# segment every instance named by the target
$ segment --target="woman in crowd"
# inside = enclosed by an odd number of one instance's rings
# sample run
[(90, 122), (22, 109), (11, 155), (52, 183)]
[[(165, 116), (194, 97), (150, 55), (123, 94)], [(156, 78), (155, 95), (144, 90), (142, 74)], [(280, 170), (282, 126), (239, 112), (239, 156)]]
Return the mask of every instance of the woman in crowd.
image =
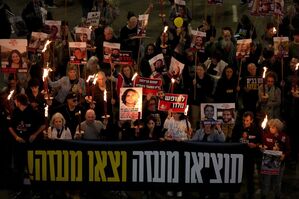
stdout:
[(151, 67), (149, 63), (149, 60), (155, 56), (156, 54), (156, 48), (154, 44), (152, 43), (151, 43), (147, 45), (145, 49), (145, 53), (144, 56), (141, 61), (140, 68), (141, 66), (140, 71), (142, 72), (142, 76), (145, 77), (150, 77), (150, 76), (152, 73)]
[[(275, 199), (281, 198), (281, 188), (282, 178), (284, 173), (285, 163), (286, 158), (289, 154), (290, 150), (289, 145), (289, 140), (287, 135), (283, 132), (284, 124), (278, 119), (270, 119), (267, 124), (267, 128), (263, 135), (263, 141), (260, 146), (262, 151), (267, 150), (271, 150), (281, 152), (280, 156), (279, 156), (272, 162), (267, 162), (263, 159), (261, 170), (262, 176), (261, 174), (262, 184), (262, 199), (266, 199), (269, 194), (270, 194), (271, 186), (275, 195)], [(273, 175), (267, 172), (267, 168), (269, 165), (269, 169), (274, 169), (274, 168), (278, 169), (278, 175)]]
[(206, 66), (203, 64), (199, 64), (196, 68), (196, 75), (194, 79), (193, 80), (193, 88), (191, 91), (191, 96), (190, 94), (192, 104), (191, 107), (191, 111), (192, 115), (191, 120), (193, 128), (197, 129), (201, 127), (196, 123), (200, 120), (197, 119), (200, 118), (200, 104), (203, 103), (207, 103), (212, 101), (212, 96), (213, 82), (211, 78), (206, 72)]
[(117, 93), (119, 97), (120, 92), (120, 88), (123, 87), (132, 87), (133, 85), (132, 76), (133, 78), (134, 69), (129, 65), (123, 65), (121, 69), (121, 71), (118, 75), (117, 80)]
[(77, 70), (77, 66), (75, 65), (71, 65), (69, 66), (68, 75), (63, 77), (56, 81), (52, 82), (50, 78), (48, 77), (49, 84), (53, 89), (57, 89), (57, 94), (54, 98), (53, 105), (54, 106), (60, 105), (64, 103), (69, 92), (73, 92), (77, 94), (80, 94), (80, 96), (85, 96), (85, 81), (81, 78), (78, 77)]
[(66, 122), (62, 114), (58, 112), (52, 116), (50, 123), (50, 127), (47, 130), (45, 137), (47, 139), (72, 139), (72, 136), (69, 128), (65, 126)]
[(233, 68), (229, 66), (227, 66), (224, 70), (221, 78), (218, 80), (214, 96), (215, 102), (222, 103), (235, 103), (237, 94), (239, 88), (237, 88), (237, 77), (235, 72)]

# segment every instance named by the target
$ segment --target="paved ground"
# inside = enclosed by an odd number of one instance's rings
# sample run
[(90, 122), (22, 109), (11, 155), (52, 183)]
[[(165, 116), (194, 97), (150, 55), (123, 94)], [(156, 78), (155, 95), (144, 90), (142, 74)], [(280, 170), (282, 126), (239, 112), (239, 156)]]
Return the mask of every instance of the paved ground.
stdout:
[[(213, 18), (218, 31), (217, 35), (219, 36), (219, 31), (222, 26), (230, 26), (234, 29), (238, 23), (233, 21), (233, 13), (232, 8), (235, 4), (237, 8), (237, 16), (247, 12), (246, 6), (239, 6), (239, 0), (225, 0), (225, 4), (224, 7), (211, 7), (207, 8), (204, 4), (205, 0), (190, 0), (186, 3), (193, 12), (193, 19), (192, 26), (197, 27), (201, 22), (203, 18), (206, 14), (210, 14)], [(57, 3), (60, 4), (59, 8), (50, 10), (53, 12), (54, 19), (64, 19), (68, 20), (71, 27), (72, 27), (79, 23), (81, 18), (81, 9), (78, 0), (74, 0), (74, 4), (65, 6), (65, 2), (62, 0), (57, 0)], [(131, 10), (140, 15), (146, 8), (146, 6), (151, 0), (119, 0), (121, 9), (120, 16), (113, 24), (116, 34), (121, 27), (125, 25), (127, 11)], [(299, 174), (298, 176), (299, 168), (294, 169), (286, 169), (282, 184), (283, 190), (283, 199), (294, 199), (299, 198)], [(146, 43), (155, 41), (160, 31), (162, 31), (161, 21), (159, 17), (158, 18), (159, 8), (158, 1), (153, 1), (155, 8), (151, 15), (148, 30), (148, 34), (149, 38)], [(22, 9), (28, 0), (22, 0), (12, 1), (4, 0), (11, 8), (16, 15), (20, 15)], [(253, 20), (259, 34), (263, 32), (265, 25), (270, 19), (269, 17), (261, 18), (255, 18), (254, 16)], [(110, 192), (102, 192), (99, 198), (117, 198), (116, 195)], [(184, 198), (198, 198), (198, 193), (194, 192), (184, 192)], [(0, 199), (10, 199), (8, 190), (0, 190)], [(128, 192), (128, 195), (132, 198), (142, 198), (142, 192)], [(155, 193), (156, 198), (166, 198), (165, 190)], [(243, 186), (242, 191), (237, 194), (236, 198), (243, 198), (243, 196), (246, 192)], [(168, 11), (170, 7), (169, 6), (168, 1), (166, 1), (165, 10)], [(228, 196), (224, 194), (221, 198), (228, 198)], [(260, 197), (257, 192), (256, 198)]]

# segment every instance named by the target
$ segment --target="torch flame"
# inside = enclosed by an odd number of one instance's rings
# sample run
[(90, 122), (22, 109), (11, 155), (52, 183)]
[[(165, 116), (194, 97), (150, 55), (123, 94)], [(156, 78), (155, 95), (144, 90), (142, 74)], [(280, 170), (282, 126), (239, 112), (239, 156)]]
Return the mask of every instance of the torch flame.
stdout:
[(171, 78), (171, 83), (174, 84), (175, 83), (175, 79), (173, 78)]
[(98, 77), (98, 74), (96, 74), (93, 80), (93, 85), (95, 85)]
[(47, 48), (47, 46), (52, 42), (50, 40), (47, 40), (45, 45), (42, 51), (43, 54), (46, 50)]
[(43, 71), (43, 78), (42, 76), (43, 80), (44, 81), (45, 81), (49, 74), (50, 71), (51, 73), (52, 69), (50, 68), (44, 68)]
[(186, 107), (184, 111), (184, 115), (187, 115), (188, 113), (189, 105), (186, 105)]
[(104, 93), (104, 101), (107, 102), (107, 90), (105, 88)]
[(45, 110), (45, 115), (44, 113), (45, 117), (48, 117), (48, 105), (46, 105)]
[(138, 74), (136, 73), (135, 73), (132, 78), (131, 80), (134, 81)]
[(14, 90), (10, 91), (10, 93), (7, 98), (7, 100), (10, 100), (14, 92)]
[(266, 115), (261, 125), (261, 126), (264, 130), (266, 126), (268, 121), (267, 115)]
[(265, 78), (267, 70), (267, 67), (263, 67), (263, 71), (264, 69), (263, 74), (263, 78)]
[(273, 29), (273, 33), (276, 34), (277, 30), (274, 26)]
[(295, 71), (297, 71), (299, 66), (299, 63), (297, 63), (295, 69)]
[(168, 26), (165, 26), (164, 29), (163, 33), (166, 33), (168, 29)]
[(92, 75), (89, 75), (86, 81), (88, 83), (90, 80), (95, 78), (96, 74)]
[(89, 29), (92, 30), (92, 26), (89, 26)]

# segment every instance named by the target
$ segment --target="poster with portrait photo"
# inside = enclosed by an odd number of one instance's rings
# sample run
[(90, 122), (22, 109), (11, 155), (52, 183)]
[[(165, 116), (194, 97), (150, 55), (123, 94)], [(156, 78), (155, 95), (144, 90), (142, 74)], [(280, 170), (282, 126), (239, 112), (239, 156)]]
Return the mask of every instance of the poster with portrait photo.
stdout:
[(52, 41), (60, 38), (61, 22), (62, 21), (50, 20), (45, 20), (43, 31), (44, 32), (48, 34), (49, 34), (50, 41), (51, 39)]
[(75, 64), (83, 64), (87, 63), (87, 46), (86, 42), (69, 42), (70, 59), (70, 63)]
[[(236, 117), (235, 108), (235, 103), (201, 103), (200, 107), (201, 111), (201, 116), (200, 120), (203, 121), (209, 121), (217, 123), (229, 123), (234, 124), (235, 122)], [(227, 114), (230, 113), (230, 115)]]
[(191, 46), (190, 47), (195, 49), (200, 52), (204, 52), (206, 37), (206, 33), (201, 31), (192, 30), (191, 32), (192, 38)]
[(261, 174), (272, 175), (279, 175), (280, 173), (281, 162), (280, 158), (282, 155), (282, 151), (266, 150), (263, 153), (261, 169)]
[(179, 77), (182, 73), (183, 69), (185, 65), (173, 57), (171, 57), (171, 60), (169, 70), (168, 72), (170, 77), (175, 78)]
[(275, 56), (284, 57), (288, 57), (289, 55), (289, 38), (287, 37), (275, 37), (273, 38), (274, 44), (274, 54)]
[[(120, 89), (120, 104), (119, 119), (122, 120), (131, 120), (142, 119), (142, 88), (138, 87), (123, 87), (121, 88)], [(139, 119), (138, 117), (139, 114)]]
[(151, 68), (151, 71), (154, 72), (154, 71), (158, 72), (162, 74), (162, 73), (167, 71), (166, 66), (163, 54), (161, 53), (160, 53), (149, 60), (149, 64)]
[(146, 35), (146, 31), (148, 24), (149, 14), (142, 14), (144, 15), (139, 15), (138, 18), (137, 34), (137, 36), (145, 37)]
[(75, 41), (78, 42), (86, 42), (88, 44), (92, 43), (91, 42), (91, 29), (83, 27), (75, 27)]
[(49, 35), (45, 33), (41, 32), (32, 32), (30, 40), (28, 46), (28, 51), (37, 52), (42, 52), (43, 49), (45, 45), (47, 40), (49, 39)]
[(88, 27), (91, 26), (94, 28), (98, 28), (99, 25), (101, 12), (88, 12), (87, 17), (86, 24)]
[(186, 108), (188, 99), (188, 95), (184, 94), (183, 94), (165, 93), (163, 98), (159, 98), (158, 105), (158, 109), (159, 111), (163, 111), (165, 112), (171, 109), (173, 113), (174, 112), (184, 113), (184, 112)]
[(0, 39), (1, 62), (1, 72), (4, 73), (14, 73), (18, 72), (22, 73), (22, 72), (26, 73), (27, 71), (27, 62), (26, 64), (27, 56), (27, 39)]
[(110, 58), (112, 62), (119, 62), (120, 60), (119, 55), (120, 57), (120, 43), (113, 43), (104, 41), (103, 44), (103, 62), (106, 63), (110, 63)]
[(245, 57), (249, 57), (250, 53), (251, 46), (252, 42), (252, 39), (239, 39), (241, 40), (237, 40), (236, 57), (239, 59), (241, 59)]
[(206, 0), (208, 1), (208, 5), (223, 5), (223, 0)]

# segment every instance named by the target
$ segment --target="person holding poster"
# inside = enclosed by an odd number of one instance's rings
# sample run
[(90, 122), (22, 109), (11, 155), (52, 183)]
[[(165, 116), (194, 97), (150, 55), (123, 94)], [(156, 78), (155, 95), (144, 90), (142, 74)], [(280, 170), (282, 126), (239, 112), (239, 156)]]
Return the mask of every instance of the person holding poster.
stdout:
[(134, 70), (131, 66), (127, 65), (123, 65), (119, 74), (118, 73), (117, 82), (117, 93), (119, 96), (120, 92), (120, 88), (123, 87), (132, 87), (133, 85), (133, 83), (132, 78), (134, 74)]
[(154, 44), (152, 42), (145, 47), (145, 53), (142, 59), (141, 58), (140, 70), (138, 70), (142, 72), (142, 76), (145, 77), (150, 77), (151, 73), (152, 75), (152, 70), (149, 61), (151, 59), (156, 55), (156, 48)]
[(262, 199), (266, 199), (270, 192), (272, 187), (276, 198), (281, 198), (281, 187), (282, 179), (284, 172), (284, 161), (289, 154), (290, 150), (289, 143), (289, 139), (287, 135), (283, 132), (284, 124), (278, 119), (270, 119), (267, 124), (267, 127), (263, 135), (263, 141), (260, 147), (263, 152), (267, 152), (264, 150), (269, 150), (275, 152), (281, 152), (281, 155), (275, 158), (274, 154), (271, 159), (275, 161), (267, 161), (263, 158), (261, 169), (262, 189)]
[(261, 153), (259, 149), (259, 146), (262, 142), (262, 137), (261, 130), (254, 122), (254, 116), (252, 112), (248, 111), (243, 113), (242, 118), (242, 123), (239, 124), (239, 123), (235, 125), (233, 130), (232, 137), (232, 142), (240, 142), (246, 144), (248, 149), (247, 156), (246, 160), (245, 158), (244, 169), (245, 173), (247, 190), (246, 189), (247, 194), (247, 198), (253, 198), (255, 191), (254, 179), (255, 165), (259, 171), (260, 167)]
[(119, 120), (136, 120), (135, 123), (137, 122), (137, 123), (141, 122), (142, 112), (142, 88), (138, 87), (133, 87), (131, 88), (121, 88), (120, 92), (121, 97), (120, 102), (120, 116)]

